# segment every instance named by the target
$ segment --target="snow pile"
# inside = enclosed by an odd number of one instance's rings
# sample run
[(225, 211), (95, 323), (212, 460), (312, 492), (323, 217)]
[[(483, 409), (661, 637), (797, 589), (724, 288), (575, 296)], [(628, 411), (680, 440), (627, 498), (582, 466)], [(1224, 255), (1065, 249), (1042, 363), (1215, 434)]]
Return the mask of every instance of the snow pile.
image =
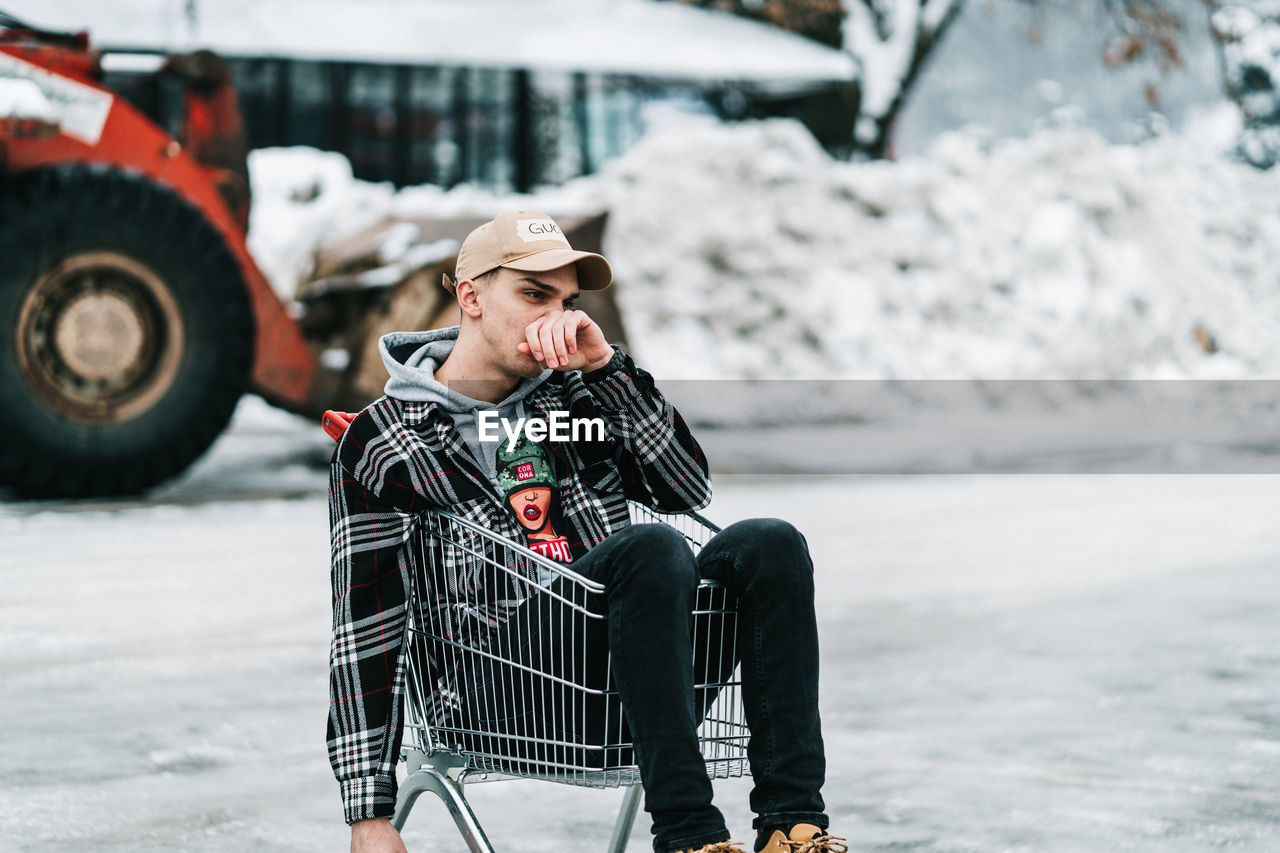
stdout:
[(597, 208), (611, 211), (606, 243), (633, 349), (654, 374), (668, 378), (1055, 378), (1248, 377), (1280, 375), (1280, 291), (1275, 270), (1280, 269), (1280, 172), (1262, 173), (1167, 135), (1136, 146), (1113, 146), (1092, 131), (1064, 124), (1044, 128), (1025, 139), (990, 141), (958, 132), (942, 136), (924, 158), (895, 163), (848, 164), (830, 159), (799, 125), (785, 120), (728, 125), (691, 119), (659, 128), (602, 173), (529, 198), (500, 198), (474, 189), (392, 188), (354, 181), (339, 157), (267, 150), (252, 155), (256, 209), (252, 247), (283, 289), (290, 291), (315, 247), (379, 215), (485, 215), (515, 204), (556, 212)]
[[(620, 279), (629, 327), (649, 360), (660, 360), (664, 375), (718, 367), (725, 376), (915, 378), (1091, 378), (1280, 374), (1275, 342), (1280, 331), (1280, 213), (1274, 205), (1280, 178), (1196, 150), (1172, 137), (1137, 146), (1112, 146), (1091, 131), (1066, 126), (1043, 130), (1026, 139), (991, 143), (955, 132), (939, 138), (927, 158), (897, 163), (848, 164), (831, 161), (801, 128), (783, 121), (728, 127), (707, 124), (647, 139), (610, 173), (610, 250)], [(1211, 358), (1203, 351), (1209, 336), (1221, 350)]]
[[(390, 183), (373, 183), (354, 179), (350, 162), (341, 154), (304, 147), (258, 149), (249, 155), (253, 202), (248, 242), (255, 259), (282, 298), (292, 299), (299, 285), (311, 272), (317, 250), (391, 216), (440, 218), (491, 215), (513, 204), (529, 204), (526, 198), (497, 196), (490, 192), (464, 185), (449, 191), (431, 185), (396, 190)], [(438, 247), (419, 244), (403, 226), (393, 226), (379, 253), (381, 262), (391, 265), (437, 251)], [(570, 201), (571, 208), (582, 202)]]
[(349, 161), (342, 155), (303, 147), (256, 150), (250, 153), (249, 163), (253, 196), (248, 245), (256, 261), (282, 298), (292, 298), (300, 281), (309, 274), (316, 250), (382, 218), (395, 197), (392, 185), (355, 181)]

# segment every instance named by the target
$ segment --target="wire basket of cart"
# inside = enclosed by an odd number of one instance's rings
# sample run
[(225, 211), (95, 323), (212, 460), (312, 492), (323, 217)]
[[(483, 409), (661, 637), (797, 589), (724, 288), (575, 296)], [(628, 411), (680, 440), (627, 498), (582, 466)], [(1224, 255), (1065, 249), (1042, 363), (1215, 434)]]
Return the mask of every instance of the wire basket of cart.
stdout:
[[(627, 787), (608, 850), (623, 851), (640, 801), (640, 779), (631, 737), (609, 661), (604, 587), (554, 560), (450, 512), (430, 511), (421, 514), (409, 629), (403, 759), (409, 774), (401, 785), (393, 824), (401, 828), (420, 793), (430, 791), (445, 801), (471, 851), (493, 851), (464, 795), (465, 783), (529, 777), (590, 788)], [(697, 590), (692, 637), (696, 706), (702, 715), (697, 737), (711, 778), (739, 777), (747, 774), (747, 732), (736, 665), (737, 612), (727, 588), (704, 579)], [(629, 505), (633, 523), (664, 523), (676, 529), (696, 553), (719, 529), (698, 514), (661, 514), (634, 502)]]

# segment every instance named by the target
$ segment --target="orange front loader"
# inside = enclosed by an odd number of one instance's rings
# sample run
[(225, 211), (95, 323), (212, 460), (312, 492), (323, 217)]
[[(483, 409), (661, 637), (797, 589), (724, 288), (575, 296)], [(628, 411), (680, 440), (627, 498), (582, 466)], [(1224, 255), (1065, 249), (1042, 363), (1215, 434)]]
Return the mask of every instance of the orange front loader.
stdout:
[[(250, 202), (244, 127), (226, 62), (206, 51), (168, 57), (159, 71), (182, 80), (182, 118), (176, 139), (103, 84), (100, 58), (85, 33), (50, 33), (0, 15), (0, 407), (12, 425), (0, 450), (0, 485), (25, 496), (96, 496), (140, 492), (183, 471), (223, 431), (241, 394), (251, 390), (281, 408), (313, 417), (333, 407), (356, 411), (380, 395), (386, 375), (376, 348), (379, 336), (393, 329), (431, 328), (456, 322), (456, 308), (438, 282), (455, 258), (442, 256), (392, 282), (352, 273), (380, 242), (379, 225), (349, 239), (340, 251), (316, 260), (316, 279), (293, 295), (287, 306), (272, 289), (245, 246)], [(413, 222), (425, 242), (462, 238), (479, 220), (440, 219)], [(576, 246), (598, 252), (605, 217), (560, 219)], [(625, 339), (608, 291), (582, 302), (615, 341)]]
[(245, 247), (249, 200), (242, 131), (225, 68), (210, 54), (176, 59), (170, 69), (184, 75), (185, 140), (177, 141), (100, 83), (102, 69), (86, 35), (46, 33), (0, 18), (0, 91), (28, 93), (46, 108), (31, 117), (12, 107), (0, 122), (0, 320), (4, 329), (0, 368), (0, 406), (17, 428), (0, 454), (0, 481), (27, 495), (102, 495), (138, 491), (181, 471), (219, 435), (243, 391), (251, 390), (288, 409), (307, 411), (317, 372), (315, 355)]

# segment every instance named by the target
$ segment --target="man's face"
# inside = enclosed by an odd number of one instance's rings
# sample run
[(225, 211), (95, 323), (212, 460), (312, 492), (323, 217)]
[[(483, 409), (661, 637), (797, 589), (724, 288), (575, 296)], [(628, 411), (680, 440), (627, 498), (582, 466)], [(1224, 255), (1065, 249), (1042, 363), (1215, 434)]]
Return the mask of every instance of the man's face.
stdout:
[(552, 311), (572, 309), (576, 303), (579, 292), (576, 267), (572, 265), (546, 272), (525, 272), (501, 268), (486, 280), (477, 284), (476, 295), (482, 312), (477, 325), (491, 353), (493, 364), (514, 377), (531, 378), (538, 376), (544, 368), (532, 355), (519, 352), (517, 346), (526, 340), (526, 327)]
[(525, 489), (511, 495), (508, 500), (521, 525), (531, 532), (538, 532), (546, 525), (551, 493), (550, 488), (538, 486)]

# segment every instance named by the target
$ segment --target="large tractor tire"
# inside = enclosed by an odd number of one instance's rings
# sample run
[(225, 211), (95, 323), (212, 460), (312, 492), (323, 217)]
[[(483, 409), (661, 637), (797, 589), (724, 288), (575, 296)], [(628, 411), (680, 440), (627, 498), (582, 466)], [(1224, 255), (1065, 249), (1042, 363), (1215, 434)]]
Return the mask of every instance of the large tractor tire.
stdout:
[(29, 172), (0, 184), (0, 413), (4, 426), (0, 447), (0, 483), (27, 497), (90, 497), (138, 493), (175, 475), (201, 455), (223, 429), (247, 384), (253, 357), (254, 326), (247, 289), (232, 252), (199, 211), (175, 193), (140, 176), (101, 166), (72, 165)]

